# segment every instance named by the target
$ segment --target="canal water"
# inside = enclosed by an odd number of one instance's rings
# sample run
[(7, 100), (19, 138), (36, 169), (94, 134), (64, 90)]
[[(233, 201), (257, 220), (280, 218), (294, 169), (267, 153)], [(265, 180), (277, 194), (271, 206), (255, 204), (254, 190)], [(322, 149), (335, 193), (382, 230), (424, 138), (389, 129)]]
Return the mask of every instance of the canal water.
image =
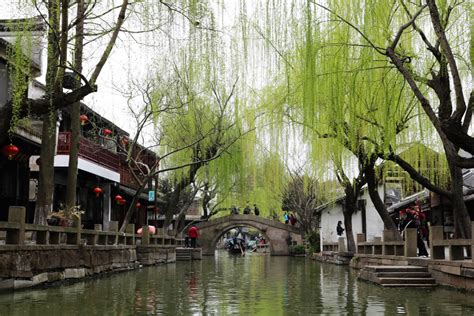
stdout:
[(357, 281), (355, 273), (346, 267), (323, 264), (302, 258), (276, 257), (260, 254), (249, 254), (245, 258), (218, 251), (215, 257), (206, 257), (201, 261), (186, 262), (143, 268), (139, 270), (111, 275), (70, 284), (0, 294), (0, 315), (269, 315), (273, 316), (282, 315), (474, 315), (474, 294), (460, 292), (444, 288), (432, 290), (416, 289), (386, 289), (368, 283)]

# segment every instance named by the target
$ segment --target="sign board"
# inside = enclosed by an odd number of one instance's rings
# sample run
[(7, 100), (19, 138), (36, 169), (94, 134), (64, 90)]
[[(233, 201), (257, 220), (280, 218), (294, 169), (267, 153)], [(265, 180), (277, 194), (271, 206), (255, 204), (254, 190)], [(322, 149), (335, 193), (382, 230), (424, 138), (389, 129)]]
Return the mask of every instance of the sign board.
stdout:
[(155, 200), (155, 191), (151, 190), (148, 192), (148, 201), (152, 202), (153, 201)]

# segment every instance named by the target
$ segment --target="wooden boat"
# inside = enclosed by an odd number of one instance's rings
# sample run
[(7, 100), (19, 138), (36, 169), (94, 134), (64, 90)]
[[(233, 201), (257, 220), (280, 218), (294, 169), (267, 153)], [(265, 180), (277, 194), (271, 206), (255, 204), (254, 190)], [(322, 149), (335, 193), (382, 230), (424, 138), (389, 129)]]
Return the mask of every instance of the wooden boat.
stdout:
[(228, 253), (236, 254), (240, 254), (245, 255), (245, 240), (241, 238), (230, 238), (226, 243), (225, 248), (230, 252)]

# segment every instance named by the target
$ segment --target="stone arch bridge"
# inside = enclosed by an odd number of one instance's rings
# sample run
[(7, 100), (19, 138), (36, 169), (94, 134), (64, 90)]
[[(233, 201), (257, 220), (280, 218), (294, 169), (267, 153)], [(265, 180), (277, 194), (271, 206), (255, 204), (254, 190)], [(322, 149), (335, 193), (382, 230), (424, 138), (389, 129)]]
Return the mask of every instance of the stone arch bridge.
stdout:
[(278, 222), (268, 219), (253, 215), (229, 215), (197, 224), (196, 225), (199, 229), (199, 244), (202, 246), (202, 255), (214, 255), (216, 245), (221, 236), (233, 228), (243, 226), (252, 227), (260, 231), (270, 245), (270, 251), (271, 255), (289, 255), (289, 244), (302, 245), (302, 236), (299, 230), (293, 226)]

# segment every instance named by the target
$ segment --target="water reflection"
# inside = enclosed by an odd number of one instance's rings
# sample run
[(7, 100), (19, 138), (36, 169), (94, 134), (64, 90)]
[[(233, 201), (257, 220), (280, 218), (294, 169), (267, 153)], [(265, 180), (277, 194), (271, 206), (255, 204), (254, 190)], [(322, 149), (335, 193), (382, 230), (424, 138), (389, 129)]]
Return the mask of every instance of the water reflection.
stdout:
[(243, 257), (231, 256), (224, 252), (218, 252), (216, 257), (194, 262), (185, 262), (148, 268), (67, 285), (4, 294), (0, 294), (0, 315), (82, 315), (86, 313), (93, 315), (231, 315), (235, 314), (256, 315), (474, 315), (473, 295), (442, 288), (434, 290), (406, 289), (386, 289), (367, 283), (357, 281), (355, 273), (345, 267), (321, 264), (300, 258), (274, 257), (258, 254)]

